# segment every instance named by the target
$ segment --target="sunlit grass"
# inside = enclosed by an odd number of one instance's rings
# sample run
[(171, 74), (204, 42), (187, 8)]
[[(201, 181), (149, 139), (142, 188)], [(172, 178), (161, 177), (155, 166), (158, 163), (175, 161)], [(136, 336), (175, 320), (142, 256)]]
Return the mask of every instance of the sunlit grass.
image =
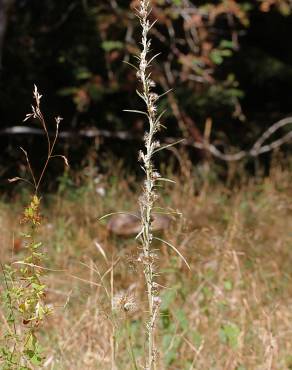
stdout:
[[(194, 177), (178, 177), (176, 186), (169, 185), (163, 192), (159, 205), (182, 211), (182, 216), (174, 218), (165, 237), (185, 255), (192, 269), (188, 270), (182, 261), (171, 251), (157, 244), (162, 253), (159, 283), (169, 288), (164, 290), (158, 331), (161, 351), (158, 361), (158, 369), (287, 369), (292, 366), (291, 351), (291, 296), (292, 290), (291, 253), (292, 239), (291, 172), (274, 169), (271, 177), (239, 186), (233, 190), (219, 184), (206, 186), (202, 192), (196, 189)], [(139, 193), (138, 186), (125, 182), (120, 183), (112, 175), (101, 177), (96, 181), (92, 178), (76, 186), (65, 186), (60, 194), (50, 195), (41, 232), (45, 250), (48, 257), (47, 265), (56, 271), (50, 271), (46, 278), (48, 288), (46, 300), (55, 306), (55, 313), (42, 331), (42, 340), (47, 356), (47, 369), (110, 369), (111, 359), (110, 341), (113, 321), (110, 304), (101, 283), (101, 277), (107, 270), (111, 262), (119, 260), (114, 268), (114, 289), (116, 294), (131, 287), (136, 291), (137, 310), (130, 315), (129, 323), (133, 341), (133, 350), (139, 366), (143, 363), (143, 319), (148, 314), (141, 309), (145, 305), (143, 275), (135, 268), (136, 242), (131, 239), (122, 239), (109, 233), (106, 227), (106, 221), (98, 222), (100, 216), (115, 210), (137, 211), (137, 198)], [(1, 242), (1, 259), (7, 262), (11, 258), (13, 245), (18, 237), (17, 219), (21, 205), (18, 200), (12, 209), (3, 200), (0, 204)], [(127, 342), (128, 335), (123, 314), (115, 318), (116, 332), (116, 361), (119, 369), (133, 369)], [(94, 243), (99, 243), (106, 255), (108, 264)], [(103, 282), (109, 290), (108, 274)], [(20, 248), (17, 252), (19, 258), (22, 252)]]

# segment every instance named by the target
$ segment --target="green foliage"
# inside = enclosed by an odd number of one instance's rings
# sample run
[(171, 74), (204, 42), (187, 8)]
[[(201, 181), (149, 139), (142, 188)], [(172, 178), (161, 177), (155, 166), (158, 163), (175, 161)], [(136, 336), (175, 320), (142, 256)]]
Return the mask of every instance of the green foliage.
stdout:
[(42, 263), (44, 256), (42, 252), (42, 243), (37, 241), (38, 228), (40, 224), (41, 220), (39, 212), (40, 202), (39, 198), (35, 195), (32, 199), (30, 204), (25, 208), (22, 222), (28, 225), (28, 231), (23, 234), (27, 253), (24, 259), (16, 262), (12, 265), (6, 265), (3, 271), (6, 287), (3, 293), (2, 299), (6, 314), (7, 329), (1, 341), (0, 354), (0, 363), (3, 369), (19, 370), (20, 369), (33, 369), (33, 366), (40, 366), (43, 360), (42, 351), (37, 339), (35, 332), (43, 320), (51, 313), (51, 309), (44, 303), (45, 291), (46, 286), (40, 281), (43, 274)]
[(241, 332), (239, 327), (236, 324), (232, 323), (227, 323), (229, 324), (224, 324), (221, 328), (219, 332), (219, 337), (222, 343), (229, 345), (232, 349), (236, 349), (237, 348), (239, 343), (238, 342), (239, 336)]
[(113, 41), (107, 40), (109, 41), (103, 41), (101, 45), (103, 49), (107, 52), (109, 52), (116, 49), (122, 49), (124, 45), (123, 44), (122, 42), (118, 41)]
[(230, 57), (233, 55), (233, 50), (234, 46), (232, 41), (226, 40), (221, 40), (221, 41), (218, 48), (213, 49), (210, 54), (210, 57), (213, 62), (218, 65), (222, 64), (224, 62), (225, 58)]

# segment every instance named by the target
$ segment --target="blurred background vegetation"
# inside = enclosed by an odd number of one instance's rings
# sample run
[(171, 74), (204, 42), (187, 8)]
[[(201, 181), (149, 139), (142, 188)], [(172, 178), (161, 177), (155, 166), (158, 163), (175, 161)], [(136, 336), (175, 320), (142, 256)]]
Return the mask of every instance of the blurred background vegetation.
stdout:
[[(113, 153), (123, 159), (130, 167), (136, 162), (137, 152), (143, 132), (143, 123), (138, 115), (125, 113), (122, 109), (139, 109), (141, 103), (135, 92), (137, 85), (135, 71), (124, 62), (136, 63), (133, 54), (138, 53), (139, 25), (132, 12), (138, 1), (112, 0), (61, 0), (57, 2), (32, 0), (1, 0), (0, 44), (1, 50), (0, 130), (13, 126), (20, 125), (31, 104), (31, 93), (34, 82), (44, 96), (43, 109), (51, 123), (56, 115), (64, 117), (61, 129), (75, 133), (82, 129), (106, 130), (107, 135), (112, 137), (83, 138), (75, 135), (63, 139), (61, 143), (71, 163), (78, 168), (92, 144), (97, 148), (99, 162), (103, 162), (104, 153)], [(153, 0), (153, 18), (157, 18), (158, 22), (152, 32), (153, 50), (162, 52), (152, 66), (158, 92), (174, 89), (162, 98), (160, 108), (166, 109), (165, 122), (168, 130), (160, 136), (186, 137), (195, 141), (202, 141), (207, 121), (212, 123), (210, 140), (222, 150), (228, 152), (235, 148), (250, 148), (258, 136), (276, 120), (292, 115), (292, 50), (288, 43), (292, 32), (291, 0), (263, 0), (241, 1), (229, 0), (207, 1), (173, 0)], [(0, 135), (0, 169), (2, 178), (15, 173), (16, 167), (21, 167), (22, 153), (15, 148), (24, 145), (31, 148), (31, 152), (38, 163), (42, 154), (43, 142), (41, 137), (32, 135), (5, 135)], [(192, 150), (192, 158), (196, 161), (204, 157), (204, 153)], [(126, 140), (121, 140), (114, 134), (121, 131), (126, 133)]]

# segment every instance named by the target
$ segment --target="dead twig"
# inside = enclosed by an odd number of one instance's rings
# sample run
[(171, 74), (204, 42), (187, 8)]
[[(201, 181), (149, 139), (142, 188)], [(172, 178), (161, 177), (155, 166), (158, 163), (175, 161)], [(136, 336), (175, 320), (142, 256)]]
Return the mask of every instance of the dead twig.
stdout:
[[(273, 124), (260, 136), (249, 150), (241, 150), (235, 153), (225, 153), (212, 144), (204, 141), (194, 141), (194, 139), (184, 139), (178, 144), (186, 146), (193, 147), (200, 150), (207, 151), (214, 157), (226, 162), (239, 161), (248, 157), (254, 158), (258, 156), (276, 149), (288, 143), (292, 140), (292, 131), (288, 132), (278, 139), (266, 144), (265, 143), (271, 136), (284, 127), (292, 123), (292, 117), (289, 117), (282, 119)], [(59, 138), (68, 138), (81, 136), (82, 137), (93, 138), (98, 136), (111, 139), (116, 139), (128, 141), (129, 140), (142, 140), (139, 136), (134, 135), (127, 131), (119, 131), (113, 132), (106, 130), (101, 130), (94, 128), (84, 129), (76, 132), (68, 131), (63, 131), (59, 133)], [(40, 129), (23, 126), (14, 126), (0, 130), (0, 135), (21, 135), (23, 134), (44, 135), (43, 131)], [(167, 137), (163, 140), (167, 144), (171, 144), (177, 142), (178, 138)], [(50, 137), (55, 134), (49, 132)]]

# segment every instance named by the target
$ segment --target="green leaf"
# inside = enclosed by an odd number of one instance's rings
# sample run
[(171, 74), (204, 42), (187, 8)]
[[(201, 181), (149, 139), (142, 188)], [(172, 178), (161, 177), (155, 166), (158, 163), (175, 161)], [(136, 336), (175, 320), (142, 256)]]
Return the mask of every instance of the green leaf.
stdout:
[(85, 80), (90, 78), (91, 76), (92, 78), (92, 73), (85, 67), (81, 67), (77, 68), (74, 72), (75, 76), (77, 80)]
[(225, 49), (221, 51), (221, 56), (224, 57), (229, 57), (233, 55), (231, 54), (233, 54), (231, 50), (227, 49)]
[(31, 246), (32, 248), (33, 249), (37, 249), (41, 247), (42, 246), (42, 242), (37, 242), (39, 243), (35, 243)]
[(74, 87), (66, 87), (58, 90), (58, 94), (61, 96), (70, 96), (76, 94), (76, 93), (78, 90), (78, 88)]
[(168, 289), (170, 290), (165, 290), (163, 294), (162, 295), (162, 299), (161, 310), (167, 310), (175, 300), (177, 296), (177, 290), (175, 289)]
[(118, 41), (115, 41), (109, 40), (107, 41), (103, 41), (101, 45), (104, 50), (108, 52), (113, 50), (118, 49), (118, 50), (123, 48), (124, 46), (122, 42)]
[(197, 349), (201, 346), (202, 342), (202, 336), (199, 331), (195, 330), (192, 333), (192, 340), (194, 344)]
[(165, 363), (167, 366), (167, 368), (177, 359), (178, 351), (182, 341), (181, 338), (172, 334), (168, 334), (164, 335), (162, 340), (162, 344), (164, 351), (164, 359)]
[(185, 313), (182, 309), (179, 309), (175, 311), (175, 316), (181, 327), (184, 331), (187, 331), (189, 327), (189, 322)]
[(42, 357), (38, 354), (35, 353), (31, 358), (30, 361), (31, 359), (32, 364), (37, 365), (41, 365), (42, 361)]
[(227, 344), (233, 349), (236, 349), (238, 346), (238, 339), (240, 334), (240, 330), (238, 326), (235, 324), (231, 323), (229, 324), (223, 325), (219, 332), (219, 337), (222, 343)]
[(170, 313), (168, 309), (163, 309), (165, 310), (161, 310), (160, 313), (161, 321), (163, 329), (169, 329), (171, 322), (170, 317)]
[(232, 281), (228, 280), (227, 279), (224, 283), (224, 289), (227, 291), (231, 291), (233, 287), (233, 285)]
[(219, 47), (223, 49), (232, 49), (234, 48), (234, 44), (233, 41), (227, 40), (221, 40)]
[(219, 65), (223, 62), (223, 58), (220, 51), (218, 50), (213, 50), (210, 54), (210, 58), (215, 64)]
[(38, 291), (41, 291), (45, 289), (46, 287), (47, 286), (43, 284), (42, 286), (42, 284), (32, 283), (32, 288)]

